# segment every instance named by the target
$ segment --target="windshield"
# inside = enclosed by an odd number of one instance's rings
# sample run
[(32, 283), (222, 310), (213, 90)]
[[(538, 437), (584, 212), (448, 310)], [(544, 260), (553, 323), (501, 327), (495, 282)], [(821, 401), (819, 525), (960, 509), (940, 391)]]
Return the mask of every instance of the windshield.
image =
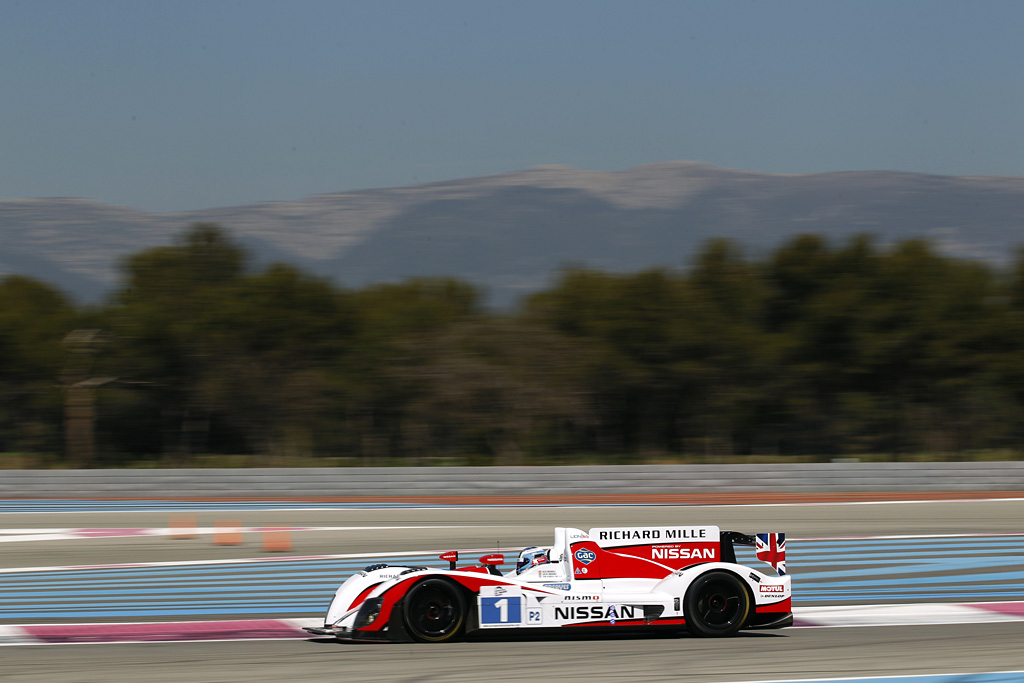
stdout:
[(517, 574), (520, 574), (531, 567), (542, 564), (549, 563), (548, 554), (545, 549), (538, 547), (528, 547), (521, 552), (517, 564)]

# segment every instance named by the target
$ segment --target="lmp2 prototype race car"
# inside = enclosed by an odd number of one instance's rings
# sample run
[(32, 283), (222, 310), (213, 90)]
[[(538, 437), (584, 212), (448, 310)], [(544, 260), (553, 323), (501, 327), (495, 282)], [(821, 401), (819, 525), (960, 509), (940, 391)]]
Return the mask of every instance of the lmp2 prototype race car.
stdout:
[[(529, 547), (521, 552), (515, 569), (504, 574), (496, 568), (505, 562), (502, 554), (481, 556), (479, 565), (459, 567), (457, 550), (439, 556), (450, 563), (448, 569), (373, 564), (349, 578), (338, 588), (321, 628), (305, 628), (313, 635), (355, 640), (443, 642), (473, 633), (539, 630), (575, 631), (671, 629), (705, 637), (732, 636), (741, 629), (778, 628), (792, 625), (791, 580), (785, 569), (785, 534), (777, 533), (746, 535), (712, 526), (656, 526), (589, 529), (556, 528), (551, 548)], [(770, 565), (773, 571), (757, 570), (736, 563), (736, 545), (756, 547), (756, 557)]]

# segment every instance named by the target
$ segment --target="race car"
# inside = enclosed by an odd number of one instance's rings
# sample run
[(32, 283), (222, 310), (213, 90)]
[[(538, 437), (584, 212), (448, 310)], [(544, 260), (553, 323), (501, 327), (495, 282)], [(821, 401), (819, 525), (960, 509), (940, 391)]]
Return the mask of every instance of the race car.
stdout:
[[(444, 642), (471, 634), (520, 631), (534, 633), (544, 629), (567, 631), (671, 629), (705, 637), (732, 636), (742, 629), (779, 628), (792, 625), (791, 580), (785, 569), (785, 535), (779, 532), (748, 535), (711, 526), (649, 526), (581, 529), (557, 527), (551, 547), (527, 547), (520, 552), (515, 569), (503, 574), (504, 555), (492, 553), (479, 558), (479, 565), (458, 567), (459, 553), (453, 550), (439, 556), (450, 564), (447, 568), (374, 564), (350, 577), (337, 590), (321, 628), (305, 628), (310, 634), (343, 640)], [(754, 546), (756, 558), (772, 566), (770, 571), (737, 564), (734, 546)]]

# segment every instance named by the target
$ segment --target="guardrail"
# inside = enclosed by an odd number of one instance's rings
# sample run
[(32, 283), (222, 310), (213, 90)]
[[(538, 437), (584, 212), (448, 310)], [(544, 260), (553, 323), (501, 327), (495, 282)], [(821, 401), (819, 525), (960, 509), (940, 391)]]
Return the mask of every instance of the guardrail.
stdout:
[(732, 465), (555, 466), (529, 467), (210, 469), (144, 470), (0, 470), (0, 498), (288, 498), (321, 497), (338, 498), (448, 496), (496, 496), (555, 495), (560, 496), (729, 493), (802, 493), (1024, 491), (1024, 462), (938, 463), (840, 463)]

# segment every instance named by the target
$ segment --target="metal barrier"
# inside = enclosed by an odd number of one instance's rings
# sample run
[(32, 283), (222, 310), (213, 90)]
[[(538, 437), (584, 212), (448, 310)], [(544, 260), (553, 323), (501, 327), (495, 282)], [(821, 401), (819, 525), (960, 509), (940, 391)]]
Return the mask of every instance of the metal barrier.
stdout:
[(136, 470), (0, 470), (0, 498), (238, 498), (367, 497), (556, 495), (560, 496), (728, 493), (803, 493), (1024, 491), (1024, 462), (890, 463), (841, 462), (805, 464), (582, 466), (507, 467), (220, 469)]

